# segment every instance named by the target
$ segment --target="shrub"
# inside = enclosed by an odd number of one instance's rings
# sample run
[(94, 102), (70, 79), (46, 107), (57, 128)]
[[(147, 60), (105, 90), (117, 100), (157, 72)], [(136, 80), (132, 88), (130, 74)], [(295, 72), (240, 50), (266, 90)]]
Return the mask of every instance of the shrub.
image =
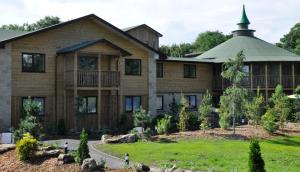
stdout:
[(199, 116), (197, 112), (187, 112), (188, 120), (187, 124), (188, 122), (187, 129), (190, 130), (198, 130), (199, 128), (200, 123), (199, 118)]
[(178, 114), (179, 109), (179, 105), (177, 103), (175, 99), (175, 96), (174, 98), (173, 96), (172, 101), (169, 105), (170, 109), (170, 114), (174, 116), (177, 116)]
[(29, 133), (25, 133), (22, 138), (16, 144), (16, 149), (18, 157), (21, 160), (26, 160), (33, 156), (35, 151), (37, 148), (37, 140)]
[(186, 111), (186, 110), (188, 106), (188, 105), (187, 101), (183, 95), (181, 96), (180, 105), (179, 118), (177, 126), (178, 126), (179, 131), (186, 131), (188, 127), (188, 115)]
[(158, 121), (156, 126), (155, 129), (156, 130), (158, 134), (168, 134), (170, 130), (171, 124), (171, 116), (166, 114), (164, 118), (163, 118)]
[(65, 135), (66, 133), (66, 128), (64, 119), (60, 118), (62, 119), (59, 119), (57, 127), (58, 135)]
[(76, 158), (76, 162), (82, 164), (83, 160), (87, 158), (90, 158), (88, 144), (88, 135), (84, 128), (81, 132), (80, 137), (80, 142), (79, 146), (77, 150)]
[(250, 147), (249, 158), (248, 162), (249, 172), (265, 172), (264, 165), (264, 161), (261, 155), (259, 142), (256, 140), (251, 140), (250, 143)]
[(274, 133), (277, 129), (278, 131), (279, 126), (276, 121), (276, 118), (273, 111), (269, 110), (263, 115), (262, 120), (263, 124), (263, 128), (268, 132), (270, 133)]
[(205, 130), (209, 128), (210, 126), (209, 120), (211, 115), (212, 103), (212, 97), (207, 89), (206, 93), (203, 98), (201, 103), (198, 108), (199, 118), (201, 122), (200, 126), (200, 130), (201, 128), (205, 133)]
[(19, 127), (14, 133), (14, 139), (16, 142), (22, 138), (25, 133), (29, 133), (35, 138), (36, 138), (40, 139), (41, 135), (41, 126), (36, 117), (31, 115), (26, 115), (24, 119), (21, 119), (19, 126)]
[(151, 122), (151, 118), (150, 113), (143, 109), (141, 105), (140, 109), (136, 110), (133, 112), (134, 122), (134, 126), (137, 127), (143, 127), (144, 129), (150, 126)]
[(228, 129), (230, 125), (230, 118), (228, 113), (230, 112), (227, 112), (221, 108), (220, 107), (219, 120), (219, 124), (222, 129)]

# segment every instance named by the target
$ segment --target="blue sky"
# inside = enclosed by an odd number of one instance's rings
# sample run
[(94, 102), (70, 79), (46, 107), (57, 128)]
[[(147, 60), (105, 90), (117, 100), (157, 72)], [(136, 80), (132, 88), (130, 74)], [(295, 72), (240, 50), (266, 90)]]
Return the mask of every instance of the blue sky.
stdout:
[(134, 25), (145, 23), (152, 27), (164, 35), (161, 39), (161, 44), (167, 44), (187, 42), (193, 42), (199, 33), (209, 30), (218, 30), (226, 34), (237, 28), (236, 23), (240, 20), (242, 7), (243, 2), (245, 4), (248, 17), (251, 23), (250, 28), (257, 30), (255, 35), (260, 38), (272, 43), (278, 42), (281, 37), (290, 30), (290, 28), (300, 21), (300, 15), (299, 10), (300, 4), (300, 0), (2, 0), (0, 8), (1, 13), (0, 18), (0, 25), (5, 24), (16, 23), (20, 24), (26, 22), (32, 23), (46, 15), (58, 16), (64, 21), (76, 18), (85, 15), (93, 13), (106, 20), (119, 28), (123, 28)]

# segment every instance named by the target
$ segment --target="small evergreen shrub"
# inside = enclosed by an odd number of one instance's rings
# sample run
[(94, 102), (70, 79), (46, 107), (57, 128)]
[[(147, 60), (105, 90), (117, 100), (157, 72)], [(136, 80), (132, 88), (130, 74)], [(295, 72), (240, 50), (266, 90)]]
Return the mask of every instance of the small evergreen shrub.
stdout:
[(250, 147), (249, 158), (248, 162), (249, 172), (265, 172), (264, 166), (265, 164), (263, 159), (261, 155), (260, 146), (258, 141), (254, 139), (250, 141)]
[(64, 119), (60, 118), (62, 119), (59, 119), (57, 127), (58, 135), (65, 135), (66, 133), (66, 128)]
[(197, 112), (187, 112), (188, 120), (187, 124), (188, 123), (187, 127), (188, 125), (187, 129), (193, 131), (198, 130), (199, 128), (200, 123), (199, 118), (199, 116)]
[(180, 105), (179, 118), (177, 126), (178, 126), (179, 131), (186, 131), (188, 128), (188, 116), (187, 111), (188, 105), (187, 101), (183, 95), (181, 96)]
[(80, 164), (82, 164), (83, 160), (87, 158), (90, 158), (88, 144), (88, 135), (84, 128), (81, 132), (80, 137), (80, 142), (79, 146), (77, 150), (76, 157), (76, 162)]
[(166, 114), (165, 117), (159, 120), (158, 121), (156, 126), (155, 129), (156, 130), (158, 134), (168, 134), (170, 132), (171, 122), (171, 116), (170, 116)]
[(29, 133), (35, 138), (36, 138), (40, 139), (41, 135), (41, 126), (36, 117), (31, 115), (26, 115), (24, 119), (21, 119), (19, 126), (19, 128), (15, 130), (14, 134), (14, 138), (15, 142), (16, 142), (22, 138), (25, 133)]
[(275, 116), (271, 110), (269, 110), (262, 116), (263, 128), (263, 129), (270, 133), (274, 133), (277, 129), (278, 131), (279, 126), (276, 121), (276, 117)]
[(228, 129), (230, 125), (230, 118), (228, 114), (226, 113), (220, 113), (219, 116), (220, 114), (219, 118), (220, 116), (219, 120), (219, 124), (222, 129)]
[(136, 110), (133, 112), (134, 124), (135, 127), (143, 127), (144, 129), (148, 128), (151, 124), (151, 118), (150, 113), (143, 109), (142, 106), (137, 110)]
[(23, 137), (16, 143), (16, 149), (17, 155), (20, 160), (27, 160), (34, 155), (35, 151), (36, 150), (38, 145), (37, 144), (37, 140), (29, 133), (25, 133)]

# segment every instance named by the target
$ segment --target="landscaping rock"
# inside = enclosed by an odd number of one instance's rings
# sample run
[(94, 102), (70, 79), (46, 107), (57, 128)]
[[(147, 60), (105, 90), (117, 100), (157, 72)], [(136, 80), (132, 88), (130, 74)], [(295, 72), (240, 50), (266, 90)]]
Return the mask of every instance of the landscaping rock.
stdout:
[(71, 163), (75, 162), (74, 157), (68, 154), (59, 154), (57, 161), (58, 161), (58, 164), (62, 164)]
[(10, 150), (15, 149), (16, 145), (15, 147), (15, 144), (0, 144), (0, 154)]
[(98, 169), (98, 167), (96, 161), (92, 158), (86, 158), (88, 159), (84, 159), (82, 164), (81, 166), (81, 170), (84, 172), (91, 172)]
[(137, 136), (134, 134), (125, 134), (127, 135), (113, 136), (114, 137), (107, 135), (103, 135), (101, 141), (102, 139), (102, 143), (133, 143), (137, 141)]
[(46, 157), (56, 157), (60, 154), (60, 150), (56, 149), (55, 150), (43, 151), (42, 155)]

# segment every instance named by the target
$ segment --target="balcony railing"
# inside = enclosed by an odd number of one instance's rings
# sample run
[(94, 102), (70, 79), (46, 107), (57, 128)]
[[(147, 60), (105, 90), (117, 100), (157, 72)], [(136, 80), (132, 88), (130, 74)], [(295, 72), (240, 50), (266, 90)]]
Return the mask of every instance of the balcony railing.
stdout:
[[(77, 73), (77, 86), (80, 87), (98, 87), (98, 71), (86, 70), (78, 70)], [(120, 75), (119, 71), (101, 71), (101, 87), (115, 87), (119, 86), (120, 82)], [(74, 71), (66, 71), (65, 74), (65, 81), (67, 86), (74, 86)]]
[[(266, 79), (265, 75), (253, 75), (252, 78), (252, 88), (258, 88), (256, 87), (265, 88), (266, 86)], [(231, 85), (229, 81), (223, 79), (223, 81), (222, 82), (222, 77), (216, 77), (215, 76), (213, 86), (214, 84), (214, 89), (215, 89), (219, 90), (223, 88), (224, 89)], [(267, 87), (270, 88), (275, 88), (279, 83), (280, 85), (280, 76), (278, 75), (268, 75), (267, 84), (268, 84)], [(293, 76), (291, 75), (282, 75), (281, 84), (282, 84), (284, 88), (292, 88), (293, 86)], [(241, 84), (243, 87), (250, 88), (251, 86), (251, 77), (245, 77)], [(295, 75), (295, 86), (300, 85), (300, 75)], [(223, 87), (222, 85), (223, 83)]]

